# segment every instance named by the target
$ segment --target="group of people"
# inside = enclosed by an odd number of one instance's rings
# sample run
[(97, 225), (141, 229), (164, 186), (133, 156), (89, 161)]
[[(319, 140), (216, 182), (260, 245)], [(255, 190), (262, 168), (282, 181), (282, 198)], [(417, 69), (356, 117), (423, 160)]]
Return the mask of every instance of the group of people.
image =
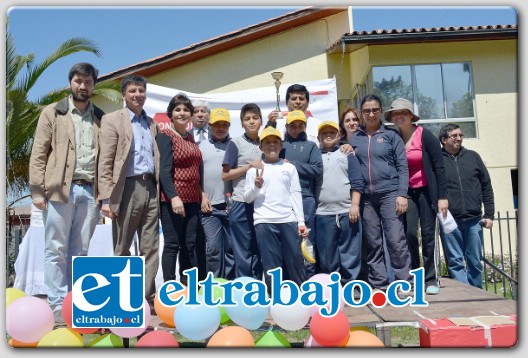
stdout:
[[(231, 119), (228, 109), (211, 107), (206, 101), (193, 101), (179, 92), (166, 107), (171, 126), (163, 130), (143, 109), (147, 94), (147, 79), (136, 75), (127, 75), (120, 81), (125, 107), (107, 115), (90, 101), (99, 73), (90, 63), (77, 63), (69, 72), (71, 95), (44, 108), (38, 122), (30, 160), (30, 185), (33, 204), (42, 211), (45, 224), (45, 282), (48, 300), (57, 320), (61, 319), (62, 302), (72, 286), (71, 259), (86, 254), (100, 214), (111, 219), (114, 256), (129, 256), (134, 234), (138, 238), (139, 254), (145, 258), (145, 299), (152, 303), (156, 294), (155, 279), (159, 264), (160, 222), (164, 241), (161, 263), (164, 281), (175, 280), (177, 263), (181, 282), (187, 284), (183, 270), (197, 267), (202, 279), (208, 271), (218, 278), (252, 277), (269, 283), (268, 270), (281, 266), (283, 278), (300, 284), (317, 273), (339, 272), (343, 284), (356, 279), (366, 279), (373, 288), (383, 290), (393, 280), (411, 281), (410, 269), (419, 268), (423, 257), (427, 294), (438, 294), (440, 289), (434, 263), (436, 214), (446, 216), (449, 209), (459, 227), (442, 237), (450, 274), (458, 280), (480, 287), (482, 279), (481, 249), (482, 227), (491, 228), (493, 224), (493, 192), (488, 173), (479, 155), (462, 147), (462, 132), (456, 124), (443, 126), (438, 139), (428, 130), (415, 124), (419, 120), (409, 100), (397, 99), (385, 111), (379, 97), (370, 94), (363, 98), (360, 109), (346, 108), (337, 123), (307, 116), (310, 93), (304, 85), (292, 84), (286, 91), (287, 116), (283, 118), (277, 111), (272, 111), (264, 128), (261, 110), (256, 103), (245, 104), (239, 113), (244, 134), (232, 139), (229, 134)], [(303, 256), (299, 243), (306, 238), (315, 248), (316, 263)], [(381, 119), (383, 114), (395, 127), (385, 126)], [(418, 226), (421, 233), (422, 255), (419, 247)]]

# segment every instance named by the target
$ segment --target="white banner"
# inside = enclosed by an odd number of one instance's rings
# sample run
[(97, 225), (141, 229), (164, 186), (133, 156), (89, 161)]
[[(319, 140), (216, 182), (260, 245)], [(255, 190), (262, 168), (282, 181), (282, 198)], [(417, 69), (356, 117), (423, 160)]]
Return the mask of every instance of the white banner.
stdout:
[[(263, 127), (268, 122), (267, 115), (276, 108), (276, 90), (275, 86), (257, 88), (231, 92), (198, 94), (152, 84), (147, 84), (147, 98), (144, 108), (147, 114), (156, 120), (163, 130), (170, 123), (166, 113), (167, 106), (172, 97), (178, 93), (186, 94), (191, 100), (203, 100), (210, 103), (211, 108), (222, 107), (229, 110), (231, 118), (230, 136), (233, 138), (242, 135), (244, 132), (241, 126), (240, 115), (240, 108), (246, 103), (255, 103), (261, 108), (263, 119)], [(301, 83), (306, 86), (310, 93), (310, 101), (307, 112), (308, 117), (314, 117), (320, 120), (333, 120), (338, 122), (338, 110), (336, 84), (335, 78)], [(285, 102), (286, 89), (292, 84), (282, 83), (279, 92), (281, 100), (280, 108), (285, 116), (288, 111)]]

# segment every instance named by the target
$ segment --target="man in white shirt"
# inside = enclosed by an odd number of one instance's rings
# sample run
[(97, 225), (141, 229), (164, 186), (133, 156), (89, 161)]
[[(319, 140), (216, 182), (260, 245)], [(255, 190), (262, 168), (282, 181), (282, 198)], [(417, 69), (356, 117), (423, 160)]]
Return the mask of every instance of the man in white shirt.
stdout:
[[(307, 118), (306, 129), (307, 139), (319, 144), (318, 137), (318, 126), (323, 122), (320, 120), (310, 116), (309, 112), (307, 113), (310, 95), (305, 85), (297, 84), (292, 84), (287, 88), (286, 95), (286, 104), (289, 112), (296, 110), (300, 110), (304, 112)], [(286, 116), (279, 118), (279, 113), (277, 110), (273, 110), (268, 116), (269, 121), (266, 127), (270, 125), (278, 129), (281, 133), (285, 133), (285, 121)]]

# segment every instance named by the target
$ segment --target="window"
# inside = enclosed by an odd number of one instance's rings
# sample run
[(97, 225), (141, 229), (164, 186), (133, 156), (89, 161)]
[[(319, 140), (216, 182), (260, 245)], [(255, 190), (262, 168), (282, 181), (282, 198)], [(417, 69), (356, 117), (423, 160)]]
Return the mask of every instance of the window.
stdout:
[(452, 63), (386, 66), (373, 67), (367, 79), (367, 86), (372, 92), (381, 98), (384, 108), (388, 108), (393, 100), (399, 97), (408, 99), (415, 103), (415, 113), (421, 117), (420, 124), (437, 134), (443, 125), (449, 123), (455, 123), (460, 126), (466, 137), (472, 138), (476, 137), (476, 116), (475, 116), (471, 66), (467, 61), (462, 63)]

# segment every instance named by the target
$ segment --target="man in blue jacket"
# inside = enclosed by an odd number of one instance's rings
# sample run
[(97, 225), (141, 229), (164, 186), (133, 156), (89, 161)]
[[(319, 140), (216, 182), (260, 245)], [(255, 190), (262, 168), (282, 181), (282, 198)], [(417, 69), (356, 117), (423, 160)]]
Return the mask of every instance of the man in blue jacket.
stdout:
[[(489, 174), (479, 154), (462, 146), (464, 135), (457, 124), (447, 124), (440, 131), (439, 138), (443, 147), (443, 154), (448, 184), (448, 193), (449, 209), (459, 227), (448, 235), (441, 230), (441, 235), (447, 260), (448, 269), (451, 276), (457, 280), (482, 289), (482, 244), (483, 236), (482, 227), (489, 229), (493, 227), (494, 209), (494, 195)], [(484, 215), (482, 215), (482, 204), (484, 208)]]

